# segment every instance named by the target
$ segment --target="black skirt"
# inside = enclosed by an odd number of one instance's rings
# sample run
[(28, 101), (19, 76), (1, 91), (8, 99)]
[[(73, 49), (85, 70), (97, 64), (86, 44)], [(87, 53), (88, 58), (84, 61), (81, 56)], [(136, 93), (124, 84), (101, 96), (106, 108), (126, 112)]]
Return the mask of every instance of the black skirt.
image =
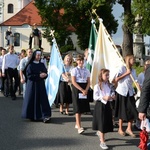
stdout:
[[(87, 112), (90, 112), (89, 98), (89, 94), (87, 94), (87, 99), (79, 99), (79, 93), (81, 93), (81, 91), (79, 91), (73, 84), (72, 86), (72, 94), (73, 108), (74, 113), (79, 113), (79, 114)], [(85, 89), (87, 84), (88, 83), (77, 83), (84, 89)]]
[(113, 132), (113, 127), (112, 114), (112, 110), (110, 106), (110, 102), (107, 102), (107, 104), (104, 104), (100, 101), (96, 101), (96, 102), (93, 114), (93, 122), (92, 126), (93, 130), (98, 130), (103, 133), (112, 132)]
[(60, 100), (60, 103), (63, 104), (65, 103), (70, 104), (72, 103), (72, 94), (70, 86), (69, 87), (68, 82), (65, 82), (61, 81), (59, 85), (59, 94), (60, 98), (59, 96)]
[(117, 93), (116, 94), (115, 110), (115, 117), (116, 117), (123, 120), (123, 121), (127, 121), (127, 122), (138, 118), (138, 113), (136, 109), (135, 100), (134, 96), (129, 96), (129, 93), (126, 97), (121, 95)]

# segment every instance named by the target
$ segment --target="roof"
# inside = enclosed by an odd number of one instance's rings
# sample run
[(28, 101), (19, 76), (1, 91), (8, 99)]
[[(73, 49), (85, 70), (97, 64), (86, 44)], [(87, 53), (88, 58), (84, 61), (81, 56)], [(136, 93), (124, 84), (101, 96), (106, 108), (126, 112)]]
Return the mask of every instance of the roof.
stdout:
[(10, 18), (2, 23), (1, 25), (6, 26), (21, 26), (25, 24), (33, 25), (35, 23), (39, 26), (43, 25), (41, 23), (42, 20), (39, 14), (38, 15), (38, 10), (34, 4), (34, 1), (32, 1), (22, 9), (20, 11)]
[[(35, 22), (37, 26), (42, 26), (42, 19), (40, 15), (38, 14), (39, 10), (37, 8), (34, 3), (34, 0), (32, 1), (17, 13), (13, 16), (7, 20), (0, 24), (2, 26), (21, 26), (25, 24), (31, 25), (32, 26)], [(74, 32), (75, 30), (75, 29), (72, 25), (68, 25), (67, 31), (68, 30)], [(64, 15), (62, 14), (64, 14), (64, 9), (60, 9), (60, 14)]]

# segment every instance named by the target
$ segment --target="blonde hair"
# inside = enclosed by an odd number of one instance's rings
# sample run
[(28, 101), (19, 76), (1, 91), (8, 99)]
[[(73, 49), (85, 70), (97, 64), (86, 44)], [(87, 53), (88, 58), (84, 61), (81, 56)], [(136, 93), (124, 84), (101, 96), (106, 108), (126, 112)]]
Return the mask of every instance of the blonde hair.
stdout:
[(150, 60), (146, 60), (145, 63), (145, 65), (150, 65)]
[(67, 57), (69, 57), (71, 61), (70, 62), (70, 67), (72, 65), (73, 59), (71, 54), (67, 54), (64, 58), (64, 64), (66, 61)]
[[(107, 69), (104, 69), (104, 68), (100, 70), (98, 77), (98, 84), (99, 84), (101, 91), (102, 89), (102, 82), (104, 82), (104, 81), (102, 77), (103, 74), (107, 72), (111, 72)], [(109, 84), (109, 81), (108, 82)]]
[(127, 68), (132, 69), (130, 63), (130, 59), (134, 59), (134, 55), (128, 55), (125, 57), (125, 61)]

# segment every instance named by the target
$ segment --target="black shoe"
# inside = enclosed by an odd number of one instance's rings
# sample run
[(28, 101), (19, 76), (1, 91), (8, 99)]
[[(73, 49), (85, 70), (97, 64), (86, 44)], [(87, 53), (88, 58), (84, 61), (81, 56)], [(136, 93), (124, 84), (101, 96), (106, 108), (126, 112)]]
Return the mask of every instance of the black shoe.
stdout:
[(49, 123), (51, 118), (52, 117), (47, 117), (43, 119), (44, 124), (45, 123)]
[(11, 100), (16, 100), (16, 96), (15, 95), (11, 97), (13, 99)]
[(8, 94), (4, 92), (3, 95), (6, 97), (8, 97)]
[(60, 111), (61, 116), (63, 114), (63, 110), (62, 112)]

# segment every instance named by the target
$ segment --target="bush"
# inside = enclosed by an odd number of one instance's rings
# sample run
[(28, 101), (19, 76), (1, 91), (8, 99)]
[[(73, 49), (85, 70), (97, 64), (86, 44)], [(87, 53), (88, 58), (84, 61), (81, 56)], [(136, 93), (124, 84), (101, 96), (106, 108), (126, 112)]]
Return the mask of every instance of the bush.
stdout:
[[(142, 66), (139, 65), (141, 64), (137, 63), (132, 67), (136, 70), (136, 73), (137, 77), (140, 73), (144, 71), (144, 67)], [(133, 86), (136, 93), (137, 93), (137, 89), (134, 84), (133, 82)]]
[(136, 62), (134, 66), (133, 67), (136, 71), (137, 77), (142, 71), (143, 73), (144, 68), (142, 65), (141, 67), (139, 62)]
[(60, 50), (61, 53), (65, 53), (69, 51), (73, 50), (72, 47), (72, 45), (65, 45), (61, 47)]

